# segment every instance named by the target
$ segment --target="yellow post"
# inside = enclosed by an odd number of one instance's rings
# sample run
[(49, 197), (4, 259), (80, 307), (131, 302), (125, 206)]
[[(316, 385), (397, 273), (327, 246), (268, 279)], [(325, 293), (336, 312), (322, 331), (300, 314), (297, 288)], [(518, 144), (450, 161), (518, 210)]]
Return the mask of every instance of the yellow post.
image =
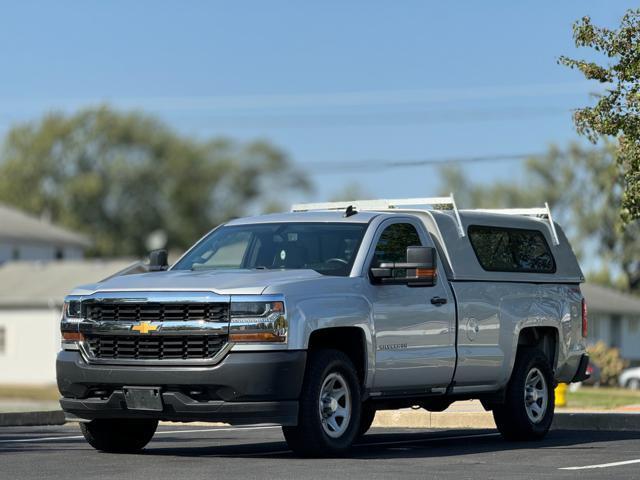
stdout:
[(559, 383), (555, 390), (555, 405), (558, 407), (565, 407), (567, 404), (567, 399), (566, 395), (567, 389), (567, 384), (563, 383)]

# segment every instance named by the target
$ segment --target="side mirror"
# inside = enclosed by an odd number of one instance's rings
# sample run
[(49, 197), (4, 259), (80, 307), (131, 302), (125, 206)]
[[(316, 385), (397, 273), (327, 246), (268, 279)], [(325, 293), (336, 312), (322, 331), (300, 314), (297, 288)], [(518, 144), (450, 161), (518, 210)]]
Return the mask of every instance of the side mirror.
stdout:
[(150, 252), (149, 257), (149, 271), (155, 272), (156, 271), (165, 271), (168, 267), (168, 255), (167, 250), (162, 249), (160, 250), (155, 250)]
[(403, 263), (399, 262), (383, 263), (378, 267), (373, 267), (370, 271), (373, 282), (385, 285), (391, 284), (413, 286), (432, 286), (436, 284), (436, 256), (434, 247), (411, 246), (407, 248), (406, 257), (407, 261)]

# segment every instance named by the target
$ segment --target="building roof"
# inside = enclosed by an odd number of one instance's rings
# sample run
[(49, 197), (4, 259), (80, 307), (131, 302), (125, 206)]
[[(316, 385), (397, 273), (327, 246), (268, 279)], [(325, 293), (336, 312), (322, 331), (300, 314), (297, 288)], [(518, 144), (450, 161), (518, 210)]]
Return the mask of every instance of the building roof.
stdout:
[(6, 263), (0, 267), (0, 308), (35, 308), (58, 307), (62, 304), (64, 298), (71, 290), (79, 285), (96, 282), (112, 275), (132, 265), (136, 261), (127, 259), (116, 259), (114, 260), (73, 260), (42, 262), (35, 262), (19, 261)]
[(73, 232), (10, 207), (0, 204), (0, 224), (2, 227), (0, 230), (0, 241), (4, 240), (25, 242), (43, 243), (64, 246), (69, 246), (86, 247), (90, 246), (90, 242), (85, 236)]
[(581, 290), (587, 302), (587, 307), (589, 311), (609, 314), (630, 315), (640, 315), (640, 297), (635, 296), (612, 288), (590, 283), (586, 283), (581, 286)]

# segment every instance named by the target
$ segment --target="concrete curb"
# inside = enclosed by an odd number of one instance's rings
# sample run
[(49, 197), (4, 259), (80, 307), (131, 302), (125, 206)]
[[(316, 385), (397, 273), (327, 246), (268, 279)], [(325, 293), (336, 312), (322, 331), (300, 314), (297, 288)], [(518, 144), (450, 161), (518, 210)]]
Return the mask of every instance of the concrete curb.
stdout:
[(552, 428), (556, 429), (573, 430), (624, 431), (636, 431), (640, 432), (640, 413), (618, 412), (599, 412), (595, 413), (585, 412), (567, 413), (569, 412), (556, 414)]
[(58, 425), (63, 425), (65, 421), (64, 413), (60, 410), (56, 410), (52, 411), (32, 412), (20, 412), (0, 413), (0, 427), (5, 426), (35, 426)]
[[(399, 410), (397, 411), (382, 411), (377, 413), (373, 426), (378, 427), (431, 428), (456, 428), (467, 429), (476, 428), (481, 429), (496, 428), (491, 412), (429, 412), (422, 410)], [(552, 426), (553, 429), (603, 431), (640, 431), (640, 413), (616, 412), (556, 412)]]
[[(471, 429), (479, 429), (496, 428), (491, 412), (429, 412), (422, 410), (403, 409), (395, 411), (382, 411), (377, 413), (373, 426), (386, 428)], [(616, 412), (556, 412), (552, 429), (603, 431), (640, 431), (640, 413)], [(0, 426), (34, 426), (61, 425), (65, 423), (64, 413), (60, 410), (56, 411), (14, 413), (0, 413)], [(223, 425), (211, 423), (206, 425), (217, 426)]]

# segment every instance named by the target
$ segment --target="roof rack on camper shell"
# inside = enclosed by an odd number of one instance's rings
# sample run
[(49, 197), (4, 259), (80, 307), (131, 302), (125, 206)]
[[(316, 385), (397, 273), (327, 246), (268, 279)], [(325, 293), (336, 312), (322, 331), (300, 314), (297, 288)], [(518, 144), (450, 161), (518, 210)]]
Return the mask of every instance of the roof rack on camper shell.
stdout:
[[(435, 210), (452, 210), (455, 217), (457, 230), (460, 237), (464, 238), (465, 234), (453, 193), (448, 196), (436, 197), (423, 197), (400, 199), (359, 200), (332, 202), (294, 204), (291, 209), (292, 212), (302, 212), (318, 210), (345, 210), (350, 207), (358, 211), (371, 211), (390, 210), (408, 206), (419, 207), (430, 207)], [(519, 208), (497, 209), (471, 209), (470, 211), (509, 215), (530, 216), (547, 219), (552, 239), (554, 245), (559, 245), (559, 240), (548, 203), (542, 208)]]
[(372, 211), (396, 209), (403, 206), (428, 207), (440, 210), (453, 210), (456, 220), (458, 234), (463, 238), (465, 234), (453, 194), (449, 196), (395, 199), (361, 200), (335, 202), (294, 204), (291, 209), (292, 212), (302, 212), (316, 210), (344, 210), (351, 206), (354, 210)]

